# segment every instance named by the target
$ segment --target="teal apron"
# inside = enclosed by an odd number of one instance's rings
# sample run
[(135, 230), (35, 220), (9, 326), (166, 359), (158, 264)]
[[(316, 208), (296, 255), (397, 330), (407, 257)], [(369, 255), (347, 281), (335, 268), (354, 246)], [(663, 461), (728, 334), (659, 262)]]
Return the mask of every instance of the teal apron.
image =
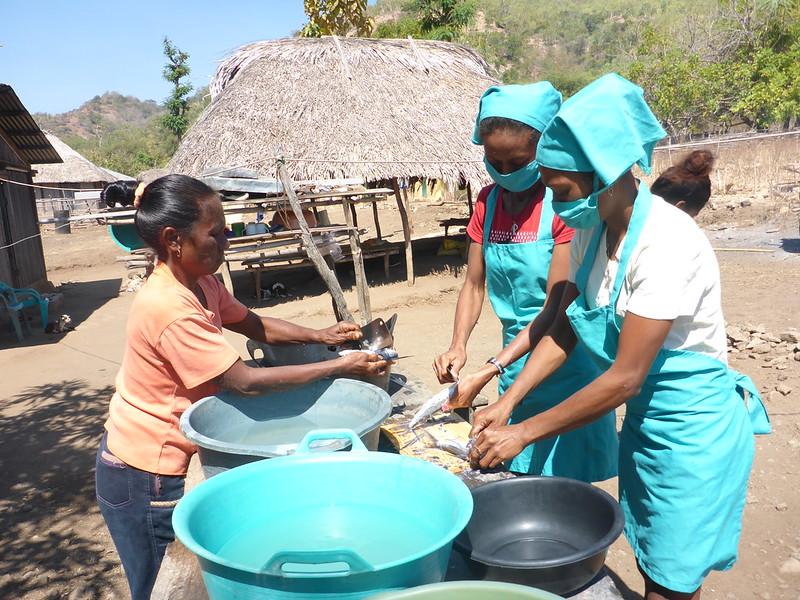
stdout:
[[(754, 453), (753, 433), (768, 433), (770, 428), (765, 410), (753, 382), (713, 357), (694, 352), (662, 349), (655, 359), (638, 396), (629, 400), (620, 438), (619, 497), (626, 518), (625, 533), (643, 571), (656, 583), (676, 592), (694, 592), (711, 570), (726, 570), (736, 561), (746, 489)], [(609, 305), (590, 309), (586, 299), (586, 284), (601, 242), (603, 226), (597, 226), (575, 280), (580, 294), (567, 311), (571, 325), (599, 367), (606, 370), (615, 360), (622, 321), (615, 310), (629, 260), (652, 204), (652, 194), (642, 182), (634, 206)], [(750, 396), (743, 402), (745, 390)]]
[[(551, 231), (554, 213), (552, 207), (552, 192), (547, 188), (543, 201), (542, 212), (536, 241), (527, 243), (495, 243), (488, 241), (500, 187), (495, 185), (488, 197), (483, 228), (483, 249), (487, 286), (491, 304), (503, 327), (503, 343), (504, 347), (539, 314), (545, 302), (547, 281), (554, 244)], [(563, 435), (529, 445), (510, 463), (510, 470), (526, 474), (563, 476), (589, 482), (603, 480), (616, 476), (619, 450), (614, 411), (593, 423)], [(596, 378), (600, 374), (579, 344), (563, 366), (523, 400), (512, 415), (510, 422), (517, 423), (553, 407)], [(527, 359), (527, 355), (507, 367), (499, 382), (499, 394), (503, 394), (515, 380)]]

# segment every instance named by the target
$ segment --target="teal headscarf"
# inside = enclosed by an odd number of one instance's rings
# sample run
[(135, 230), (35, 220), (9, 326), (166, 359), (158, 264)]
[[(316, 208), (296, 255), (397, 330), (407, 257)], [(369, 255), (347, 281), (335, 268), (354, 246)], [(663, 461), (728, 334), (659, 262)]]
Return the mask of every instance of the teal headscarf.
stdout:
[(487, 117), (501, 117), (521, 122), (541, 132), (542, 132), (561, 107), (562, 95), (549, 82), (543, 81), (534, 84), (494, 86), (488, 88), (481, 97), (472, 140), (477, 146), (482, 144), (479, 133), (480, 122)]
[(599, 78), (565, 101), (559, 112), (542, 133), (537, 149), (537, 162), (542, 166), (562, 171), (583, 172), (594, 172), (607, 186), (614, 182), (636, 163), (646, 173), (650, 174), (653, 149), (658, 141), (667, 135), (645, 101), (642, 89), (619, 75), (612, 73)]

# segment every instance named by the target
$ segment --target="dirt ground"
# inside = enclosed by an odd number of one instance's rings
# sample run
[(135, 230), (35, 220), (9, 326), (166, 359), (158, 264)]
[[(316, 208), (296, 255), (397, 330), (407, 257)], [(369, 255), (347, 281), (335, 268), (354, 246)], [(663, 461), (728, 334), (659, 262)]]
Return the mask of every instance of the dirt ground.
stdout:
[[(50, 279), (64, 295), (63, 313), (70, 314), (77, 329), (65, 335), (53, 336), (37, 333), (18, 345), (6, 328), (0, 333), (0, 529), (3, 533), (0, 555), (0, 598), (53, 599), (127, 598), (128, 594), (121, 568), (95, 503), (93, 484), (93, 460), (124, 346), (124, 324), (134, 293), (120, 292), (127, 275), (115, 258), (120, 254), (102, 228), (90, 226), (67, 235), (46, 234), (44, 240)], [(739, 561), (730, 573), (712, 573), (705, 584), (704, 599), (797, 599), (800, 595), (800, 411), (800, 362), (789, 360), (781, 370), (766, 361), (773, 356), (742, 353), (731, 355), (732, 366), (752, 376), (768, 400), (774, 433), (757, 439), (757, 452), (745, 514)], [(742, 207), (740, 198), (722, 199), (704, 220), (715, 248), (739, 248), (717, 252), (722, 273), (725, 313), (729, 323), (763, 325), (767, 332), (778, 333), (800, 325), (800, 250), (796, 217), (760, 203)], [(436, 257), (432, 243), (415, 248), (417, 283), (413, 288), (405, 284), (404, 268), (397, 258), (388, 283), (378, 262), (368, 265), (373, 313), (379, 315), (399, 314), (396, 336), (403, 369), (422, 377), (434, 390), (437, 386), (430, 366), (434, 355), (448, 347), (456, 298), (465, 269), (460, 257)], [(332, 323), (330, 301), (314, 273), (298, 272), (286, 277), (271, 277), (286, 284), (293, 297), (278, 301), (257, 302), (247, 273), (234, 274), (239, 298), (260, 313), (320, 326)], [(468, 370), (477, 366), (499, 347), (499, 326), (487, 303), (470, 343)], [(627, 542), (621, 538), (612, 548), (607, 561), (627, 598), (640, 598), (641, 585)], [(436, 219), (452, 216), (462, 208), (447, 204), (436, 206), (421, 205), (413, 211), (416, 233), (436, 231)], [(340, 272), (350, 306), (357, 306), (350, 269)], [(380, 214), (388, 220), (383, 232), (400, 230), (395, 209), (385, 206)], [(229, 340), (245, 356), (244, 340), (232, 333)], [(792, 388), (790, 394), (770, 393), (778, 384)], [(603, 483), (602, 488), (616, 494), (616, 480)]]

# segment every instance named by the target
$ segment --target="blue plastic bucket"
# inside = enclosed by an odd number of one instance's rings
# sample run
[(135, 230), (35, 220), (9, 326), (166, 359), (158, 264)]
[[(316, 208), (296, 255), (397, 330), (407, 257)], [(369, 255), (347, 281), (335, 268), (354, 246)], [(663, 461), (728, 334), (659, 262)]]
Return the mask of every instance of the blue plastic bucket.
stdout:
[[(472, 497), (466, 485), (452, 473), (421, 460), (395, 454), (367, 451), (355, 432), (348, 430), (325, 430), (308, 433), (294, 455), (248, 464), (223, 473), (197, 486), (180, 501), (172, 517), (176, 535), (199, 559), (204, 581), (211, 600), (241, 600), (318, 598), (359, 599), (383, 592), (443, 581), (455, 537), (464, 529), (472, 514)], [(312, 442), (347, 439), (353, 447), (350, 452), (310, 452)]]

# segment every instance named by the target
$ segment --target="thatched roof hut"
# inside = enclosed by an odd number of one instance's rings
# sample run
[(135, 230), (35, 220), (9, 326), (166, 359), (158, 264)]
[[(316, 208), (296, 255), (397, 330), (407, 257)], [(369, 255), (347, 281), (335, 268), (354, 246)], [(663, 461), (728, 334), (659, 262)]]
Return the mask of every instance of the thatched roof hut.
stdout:
[(450, 183), (487, 181), (481, 150), (469, 143), (479, 99), (485, 88), (496, 83), (486, 62), (473, 49), (446, 42), (325, 37), (315, 39), (297, 38), (259, 42), (242, 47), (219, 65), (210, 88), (213, 100), (187, 134), (168, 167), (171, 171), (198, 175), (211, 168), (249, 166), (268, 178), (275, 175), (274, 157), (285, 156), (291, 177), (301, 180), (359, 177), (368, 180), (415, 177), (441, 178)]
[(98, 166), (73, 149), (53, 134), (45, 131), (46, 138), (62, 159), (62, 163), (41, 165), (37, 166), (37, 173), (34, 177), (34, 184), (45, 186), (63, 188), (74, 188), (97, 189), (109, 182), (119, 180), (132, 180), (132, 177), (107, 169)]

